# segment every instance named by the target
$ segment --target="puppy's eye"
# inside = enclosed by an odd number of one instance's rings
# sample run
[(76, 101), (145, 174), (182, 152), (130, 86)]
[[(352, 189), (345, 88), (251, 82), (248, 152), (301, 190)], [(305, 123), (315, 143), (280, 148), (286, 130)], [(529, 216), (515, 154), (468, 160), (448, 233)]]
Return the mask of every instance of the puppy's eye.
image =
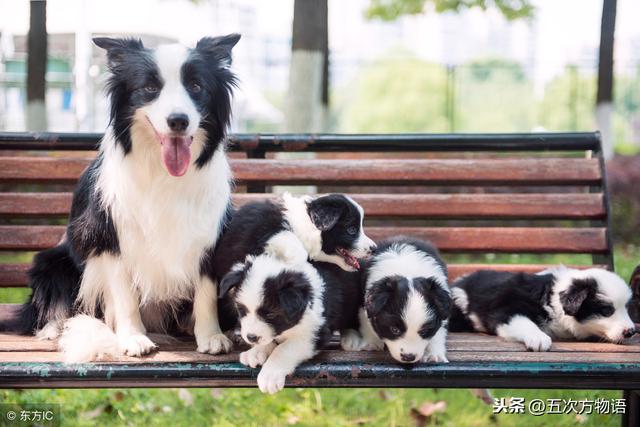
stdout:
[(390, 332), (393, 336), (399, 336), (401, 332), (399, 328), (397, 327), (393, 326), (389, 328)]
[(266, 319), (271, 320), (275, 319), (277, 316), (277, 314), (275, 313), (269, 313), (265, 315)]
[(613, 315), (615, 310), (614, 309), (613, 307), (604, 307), (601, 311), (601, 315), (604, 317), (609, 317)]
[(239, 316), (240, 317), (244, 317), (247, 313), (247, 311), (245, 307), (241, 306), (237, 306), (236, 309)]
[(358, 233), (358, 229), (356, 227), (352, 226), (347, 228), (347, 233), (350, 235), (356, 235)]
[(190, 88), (191, 92), (196, 93), (202, 92), (201, 91), (202, 89), (200, 85), (196, 83), (192, 83), (190, 86)]
[(157, 85), (150, 84), (144, 87), (145, 92), (150, 93), (148, 94), (153, 94), (157, 93), (159, 89)]

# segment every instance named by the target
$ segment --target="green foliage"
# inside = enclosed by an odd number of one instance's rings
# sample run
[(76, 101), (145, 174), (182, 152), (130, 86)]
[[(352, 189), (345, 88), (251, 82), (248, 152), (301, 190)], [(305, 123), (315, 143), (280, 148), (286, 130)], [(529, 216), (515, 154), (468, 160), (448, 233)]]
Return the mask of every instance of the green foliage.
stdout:
[(413, 15), (423, 13), (427, 4), (433, 4), (437, 13), (452, 11), (457, 13), (464, 10), (478, 7), (484, 10), (491, 8), (497, 8), (507, 20), (512, 20), (531, 17), (535, 10), (534, 6), (530, 0), (372, 0), (365, 14), (369, 19), (376, 18), (388, 21), (394, 20), (403, 15)]
[(447, 75), (444, 67), (415, 59), (401, 59), (390, 62), (381, 62), (373, 65), (361, 74), (356, 84), (355, 92), (346, 102), (345, 112), (342, 116), (342, 130), (347, 133), (370, 132), (388, 133), (395, 132), (447, 132), (448, 122), (445, 111), (446, 103), (446, 87)]

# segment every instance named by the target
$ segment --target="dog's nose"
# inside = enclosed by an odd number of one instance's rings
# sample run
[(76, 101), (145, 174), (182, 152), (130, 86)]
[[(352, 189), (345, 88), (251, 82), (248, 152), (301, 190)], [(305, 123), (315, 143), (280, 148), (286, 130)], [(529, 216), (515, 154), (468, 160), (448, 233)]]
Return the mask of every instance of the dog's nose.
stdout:
[(637, 332), (635, 328), (628, 328), (624, 330), (623, 333), (624, 338), (631, 338)]
[(416, 355), (415, 354), (411, 354), (401, 353), (401, 360), (404, 362), (411, 362), (415, 361), (416, 357)]
[(187, 128), (189, 124), (189, 119), (187, 115), (182, 113), (171, 113), (167, 119), (167, 123), (170, 129), (175, 132), (184, 132)]
[(259, 340), (261, 338), (254, 334), (247, 334), (247, 340), (252, 343), (257, 343)]
[(371, 253), (377, 249), (377, 245), (374, 243), (372, 243), (368, 250), (369, 250), (370, 254)]

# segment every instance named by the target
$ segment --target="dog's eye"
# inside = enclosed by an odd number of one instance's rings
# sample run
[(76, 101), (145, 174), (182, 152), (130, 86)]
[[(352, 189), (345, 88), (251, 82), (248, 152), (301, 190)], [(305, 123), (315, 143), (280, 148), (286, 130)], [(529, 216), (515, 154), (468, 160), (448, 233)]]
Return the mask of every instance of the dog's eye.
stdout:
[(352, 226), (347, 228), (347, 233), (351, 235), (356, 235), (358, 231), (356, 227)]
[(192, 83), (190, 87), (191, 92), (195, 93), (199, 93), (202, 90), (200, 85), (196, 83)]
[(151, 84), (148, 85), (144, 87), (144, 89), (147, 93), (153, 94), (157, 93), (159, 89), (158, 86)]
[(608, 306), (601, 309), (601, 315), (604, 317), (609, 317), (613, 315), (615, 310), (614, 309), (613, 307), (608, 307)]
[(269, 313), (265, 315), (266, 319), (271, 320), (275, 319), (277, 316), (277, 314), (275, 313)]
[(399, 336), (401, 332), (399, 328), (394, 326), (390, 327), (390, 333), (394, 336)]

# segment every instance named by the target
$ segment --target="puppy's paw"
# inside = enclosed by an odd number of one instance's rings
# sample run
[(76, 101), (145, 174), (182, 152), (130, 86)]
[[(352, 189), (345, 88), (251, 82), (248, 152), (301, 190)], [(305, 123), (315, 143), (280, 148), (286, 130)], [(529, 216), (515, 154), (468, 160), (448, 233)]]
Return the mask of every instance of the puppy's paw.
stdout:
[(552, 339), (546, 334), (541, 332), (541, 333), (529, 336), (524, 339), (524, 343), (527, 350), (532, 351), (548, 351), (551, 347), (552, 343)]
[(228, 353), (232, 349), (233, 345), (232, 341), (225, 334), (221, 333), (217, 333), (209, 336), (201, 337), (196, 337), (197, 347), (197, 351), (202, 353), (217, 354), (224, 353)]
[(240, 353), (240, 361), (243, 365), (255, 368), (264, 364), (269, 356), (273, 348), (272, 346), (256, 346), (244, 352)]
[(422, 361), (426, 363), (449, 363), (449, 362), (446, 356), (446, 351), (443, 350), (439, 351), (431, 351), (427, 350), (427, 351), (424, 356), (423, 355)]
[(130, 356), (137, 357), (142, 356), (148, 354), (157, 349), (156, 344), (151, 341), (146, 335), (142, 334), (135, 334), (119, 339), (119, 345), (121, 350), (125, 355)]
[(258, 386), (261, 392), (270, 394), (274, 394), (283, 389), (284, 387), (287, 374), (285, 371), (279, 369), (267, 368), (263, 367), (258, 376), (257, 379)]
[(343, 350), (348, 351), (361, 351), (364, 344), (364, 340), (358, 331), (352, 329), (348, 329), (341, 333), (341, 346)]
[(384, 343), (382, 340), (376, 339), (369, 339), (363, 338), (362, 344), (360, 350), (365, 351), (380, 351), (384, 349)]

